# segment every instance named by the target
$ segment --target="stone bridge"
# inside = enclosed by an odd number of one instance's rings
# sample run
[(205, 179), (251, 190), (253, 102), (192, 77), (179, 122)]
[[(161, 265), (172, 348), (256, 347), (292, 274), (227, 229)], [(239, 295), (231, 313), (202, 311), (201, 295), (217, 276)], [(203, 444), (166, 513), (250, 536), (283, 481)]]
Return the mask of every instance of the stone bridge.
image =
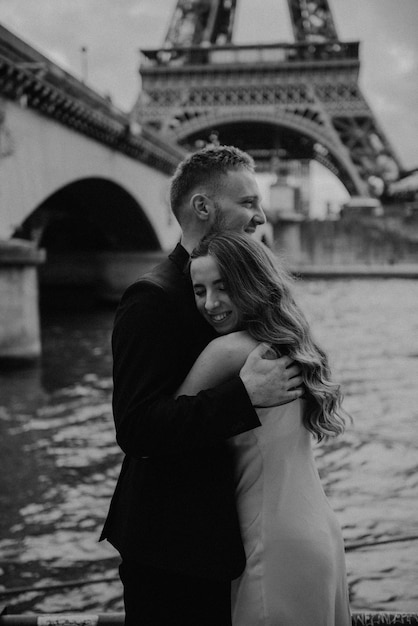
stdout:
[(40, 280), (47, 285), (84, 284), (106, 298), (120, 292), (120, 280), (128, 281), (141, 273), (143, 264), (150, 265), (160, 253), (172, 247), (179, 237), (179, 229), (170, 212), (167, 194), (170, 176), (185, 153), (182, 148), (164, 141), (148, 130), (143, 130), (126, 114), (5, 29), (0, 26), (0, 281), (2, 329), (0, 333), (0, 356), (30, 356), (40, 354), (39, 338), (32, 333), (38, 323), (36, 283), (38, 263)]

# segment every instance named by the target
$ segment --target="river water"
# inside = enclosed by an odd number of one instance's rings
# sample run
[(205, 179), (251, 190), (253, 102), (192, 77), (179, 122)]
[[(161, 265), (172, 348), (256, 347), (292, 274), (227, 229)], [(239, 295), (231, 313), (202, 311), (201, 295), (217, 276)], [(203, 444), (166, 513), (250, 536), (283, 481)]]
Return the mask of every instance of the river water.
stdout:
[[(50, 587), (59, 582), (117, 577), (118, 557), (109, 545), (97, 541), (119, 470), (122, 455), (115, 443), (111, 407), (111, 358), (109, 342), (114, 310), (80, 310), (72, 312), (43, 312), (43, 358), (39, 367), (0, 373), (0, 534), (0, 590), (25, 587), (17, 594), (0, 598), (13, 612), (42, 613), (77, 611), (122, 611), (121, 585), (117, 580), (67, 588), (32, 591), (31, 587)], [(417, 434), (418, 400), (418, 281), (397, 279), (374, 280), (370, 279), (299, 281), (296, 286), (296, 296), (311, 323), (317, 339), (329, 353), (335, 376), (343, 385), (346, 409), (355, 420), (342, 437), (316, 447), (317, 460), (326, 492), (337, 515), (348, 547), (355, 542), (369, 543), (418, 535), (418, 439)], [(418, 611), (418, 539), (346, 551), (352, 609), (357, 610)]]

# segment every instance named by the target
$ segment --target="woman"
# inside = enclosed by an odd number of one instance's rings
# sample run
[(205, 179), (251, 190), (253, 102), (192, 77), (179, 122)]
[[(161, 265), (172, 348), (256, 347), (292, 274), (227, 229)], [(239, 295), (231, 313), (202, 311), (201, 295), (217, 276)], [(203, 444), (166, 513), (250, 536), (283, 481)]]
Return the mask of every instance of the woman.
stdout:
[(262, 426), (229, 440), (234, 452), (237, 477), (236, 499), (247, 560), (246, 569), (240, 578), (232, 583), (232, 626), (351, 626), (346, 578), (343, 540), (340, 529), (322, 488), (312, 452), (312, 438), (322, 439), (342, 433), (344, 426), (339, 386), (331, 382), (326, 355), (313, 341), (308, 323), (291, 296), (287, 274), (263, 245), (246, 236), (227, 232), (206, 237), (192, 254), (191, 273), (197, 308), (222, 337), (213, 340), (199, 357), (176, 395), (194, 395), (239, 372), (249, 353), (261, 341), (271, 346), (269, 356), (288, 355), (300, 364), (306, 390), (304, 398), (282, 406), (257, 410)]

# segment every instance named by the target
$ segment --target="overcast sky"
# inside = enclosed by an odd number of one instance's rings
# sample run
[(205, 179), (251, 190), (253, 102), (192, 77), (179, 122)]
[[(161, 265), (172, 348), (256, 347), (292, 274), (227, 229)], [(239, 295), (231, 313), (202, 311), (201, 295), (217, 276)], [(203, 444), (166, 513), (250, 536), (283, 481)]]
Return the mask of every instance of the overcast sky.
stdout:
[[(0, 0), (0, 23), (57, 63), (78, 77), (82, 76), (82, 47), (87, 47), (88, 85), (104, 94), (109, 94), (115, 104), (125, 110), (131, 110), (139, 91), (139, 48), (161, 47), (175, 5), (177, 0)], [(329, 0), (339, 38), (344, 41), (357, 40), (361, 42), (360, 53), (361, 62), (360, 79), (361, 88), (377, 119), (405, 168), (418, 167), (418, 0)], [(234, 32), (234, 43), (293, 42), (287, 0), (239, 0)], [(334, 197), (337, 204), (346, 199), (347, 194), (335, 177), (321, 169), (319, 178), (314, 175), (313, 202), (321, 207), (329, 195)]]
[[(6, 27), (74, 74), (81, 76), (82, 60), (81, 46), (88, 47), (88, 84), (103, 93), (109, 93), (116, 104), (124, 109), (131, 109), (139, 90), (138, 68), (140, 47), (159, 47), (162, 43), (176, 0), (0, 0), (0, 22)], [(361, 69), (360, 82), (363, 92), (404, 165), (408, 167), (418, 166), (418, 0), (329, 0), (340, 40), (359, 40), (361, 44)], [(241, 43), (292, 41), (290, 21), (286, 0), (239, 0), (233, 41)]]

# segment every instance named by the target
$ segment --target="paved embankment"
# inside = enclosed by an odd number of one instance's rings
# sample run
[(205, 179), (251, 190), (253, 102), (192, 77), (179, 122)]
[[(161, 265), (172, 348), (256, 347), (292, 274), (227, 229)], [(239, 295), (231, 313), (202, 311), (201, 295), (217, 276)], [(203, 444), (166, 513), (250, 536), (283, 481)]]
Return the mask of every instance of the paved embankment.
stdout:
[(418, 264), (400, 264), (398, 265), (355, 265), (327, 266), (317, 265), (296, 266), (290, 267), (291, 273), (302, 278), (397, 278), (418, 279)]

